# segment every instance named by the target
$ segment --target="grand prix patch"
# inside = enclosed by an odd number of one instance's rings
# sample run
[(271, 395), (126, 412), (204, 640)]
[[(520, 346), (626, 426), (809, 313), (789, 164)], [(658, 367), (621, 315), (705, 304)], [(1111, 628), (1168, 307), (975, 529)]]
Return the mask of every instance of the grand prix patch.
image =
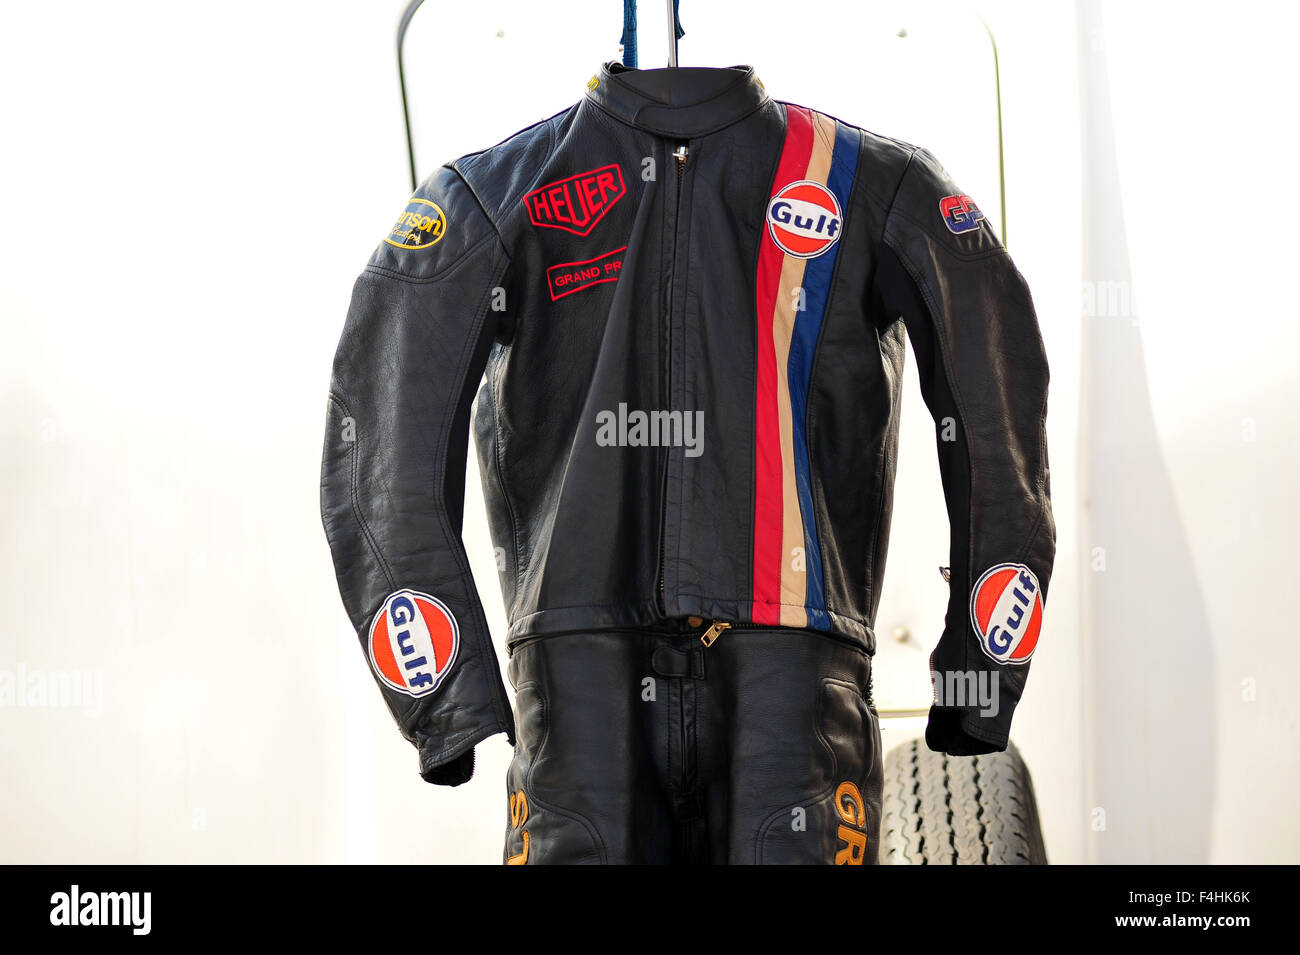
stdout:
[(423, 697), (435, 691), (449, 673), (459, 651), (460, 639), (457, 621), (447, 606), (432, 596), (410, 590), (400, 590), (387, 597), (372, 623), (367, 640), (368, 655), (373, 669), (383, 684), (393, 690), (412, 697)]
[(953, 195), (941, 198), (939, 202), (939, 211), (949, 231), (955, 234), (961, 234), (978, 228), (985, 216), (969, 195)]
[(544, 185), (526, 194), (523, 199), (533, 226), (558, 229), (586, 237), (627, 192), (620, 166), (611, 164)]
[(842, 225), (842, 211), (836, 196), (825, 186), (813, 180), (800, 180), (785, 186), (769, 202), (766, 217), (770, 235), (777, 246), (785, 253), (798, 258), (814, 258), (827, 252), (839, 239)]
[(552, 301), (603, 283), (616, 282), (621, 272), (626, 246), (588, 260), (555, 264), (547, 269), (547, 281)]
[(971, 596), (971, 621), (985, 654), (999, 663), (1017, 665), (1027, 664), (1034, 653), (1042, 622), (1043, 603), (1038, 581), (1032, 571), (1024, 564), (1004, 563), (989, 568), (976, 582)]
[(442, 209), (434, 202), (419, 198), (412, 198), (384, 240), (388, 245), (405, 249), (426, 249), (434, 245), (444, 237), (447, 227), (447, 219)]

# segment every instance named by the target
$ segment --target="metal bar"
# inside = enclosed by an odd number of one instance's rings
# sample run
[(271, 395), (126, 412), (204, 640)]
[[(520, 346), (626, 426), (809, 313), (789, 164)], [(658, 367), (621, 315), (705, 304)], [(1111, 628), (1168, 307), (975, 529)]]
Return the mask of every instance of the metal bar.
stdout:
[(666, 0), (668, 28), (668, 35), (669, 67), (674, 68), (678, 66), (677, 23), (674, 0)]
[(1005, 176), (1002, 108), (1000, 86), (1000, 70), (997, 44), (991, 29), (983, 18), (976, 14), (987, 34), (992, 48), (995, 79), (995, 92), (997, 115), (999, 185), (1001, 237), (1004, 248), (1007, 246), (1007, 226)]
[(887, 709), (879, 710), (877, 715), (881, 719), (916, 718), (929, 716), (929, 708), (919, 708), (917, 709)]
[(405, 36), (412, 18), (424, 0), (412, 0), (404, 12), (400, 21), (397, 38), (397, 60), (405, 131), (412, 191), (418, 187), (417, 168), (415, 158), (406, 84), (405, 80), (403, 51)]

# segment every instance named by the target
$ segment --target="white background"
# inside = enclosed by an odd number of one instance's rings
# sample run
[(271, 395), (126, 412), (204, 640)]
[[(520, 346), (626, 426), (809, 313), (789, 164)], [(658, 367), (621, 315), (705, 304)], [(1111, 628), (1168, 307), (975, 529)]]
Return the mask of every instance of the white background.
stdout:
[[(0, 681), (86, 673), (91, 705), (58, 708), (0, 695), (0, 862), (497, 861), (505, 824), (504, 738), (481, 744), (476, 779), (457, 790), (428, 787), (382, 705), (340, 604), (316, 507), (326, 382), (353, 280), (409, 193), (393, 54), (399, 3), (7, 4), (0, 36), (0, 401), (0, 607)], [(1060, 548), (1044, 633), (1013, 733), (1033, 770), (1052, 861), (1296, 861), (1300, 840), (1293, 795), (1300, 778), (1300, 708), (1291, 684), (1297, 524), (1295, 224), (1294, 7), (1274, 3), (1102, 4), (1106, 28), (1078, 27), (1073, 3), (981, 3), (1001, 50), (1010, 249), (1033, 289), (1053, 371), (1048, 435)], [(801, 3), (683, 3), (682, 65), (755, 64), (772, 94), (930, 148), (995, 221), (999, 220), (991, 55), (970, 6)], [(421, 170), (493, 142), (576, 101), (599, 62), (618, 56), (619, 3), (429, 2), (411, 30), (409, 71)], [(917, 705), (927, 698), (925, 659), (943, 616), (947, 533), (929, 427), (911, 368), (877, 676), (886, 704)], [(1138, 306), (1100, 323), (1082, 315), (1081, 268), (1124, 250)], [(1108, 60), (1116, 165), (1098, 187), (1096, 155), (1080, 136), (1080, 78), (1093, 85)], [(475, 473), (470, 474), (465, 538), (497, 640), (505, 629)], [(662, 5), (641, 0), (642, 67), (665, 62)], [(887, 746), (918, 727), (890, 724)]]

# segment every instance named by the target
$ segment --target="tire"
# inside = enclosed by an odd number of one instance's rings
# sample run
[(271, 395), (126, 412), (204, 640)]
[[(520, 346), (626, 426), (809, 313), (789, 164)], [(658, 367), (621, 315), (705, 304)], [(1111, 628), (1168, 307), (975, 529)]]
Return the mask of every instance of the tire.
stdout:
[(920, 739), (895, 748), (886, 758), (881, 827), (881, 863), (904, 865), (1044, 865), (1048, 863), (1030, 774), (1016, 747), (1010, 744), (1006, 752), (970, 757), (954, 757), (930, 751)]

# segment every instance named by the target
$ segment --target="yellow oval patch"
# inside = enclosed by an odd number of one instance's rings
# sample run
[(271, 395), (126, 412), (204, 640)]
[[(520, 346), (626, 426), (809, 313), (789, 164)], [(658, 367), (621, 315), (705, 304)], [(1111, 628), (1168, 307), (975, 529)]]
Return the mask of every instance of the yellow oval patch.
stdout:
[(412, 250), (428, 249), (442, 239), (446, 232), (447, 222), (445, 214), (437, 204), (425, 199), (412, 198), (384, 241), (394, 247)]

